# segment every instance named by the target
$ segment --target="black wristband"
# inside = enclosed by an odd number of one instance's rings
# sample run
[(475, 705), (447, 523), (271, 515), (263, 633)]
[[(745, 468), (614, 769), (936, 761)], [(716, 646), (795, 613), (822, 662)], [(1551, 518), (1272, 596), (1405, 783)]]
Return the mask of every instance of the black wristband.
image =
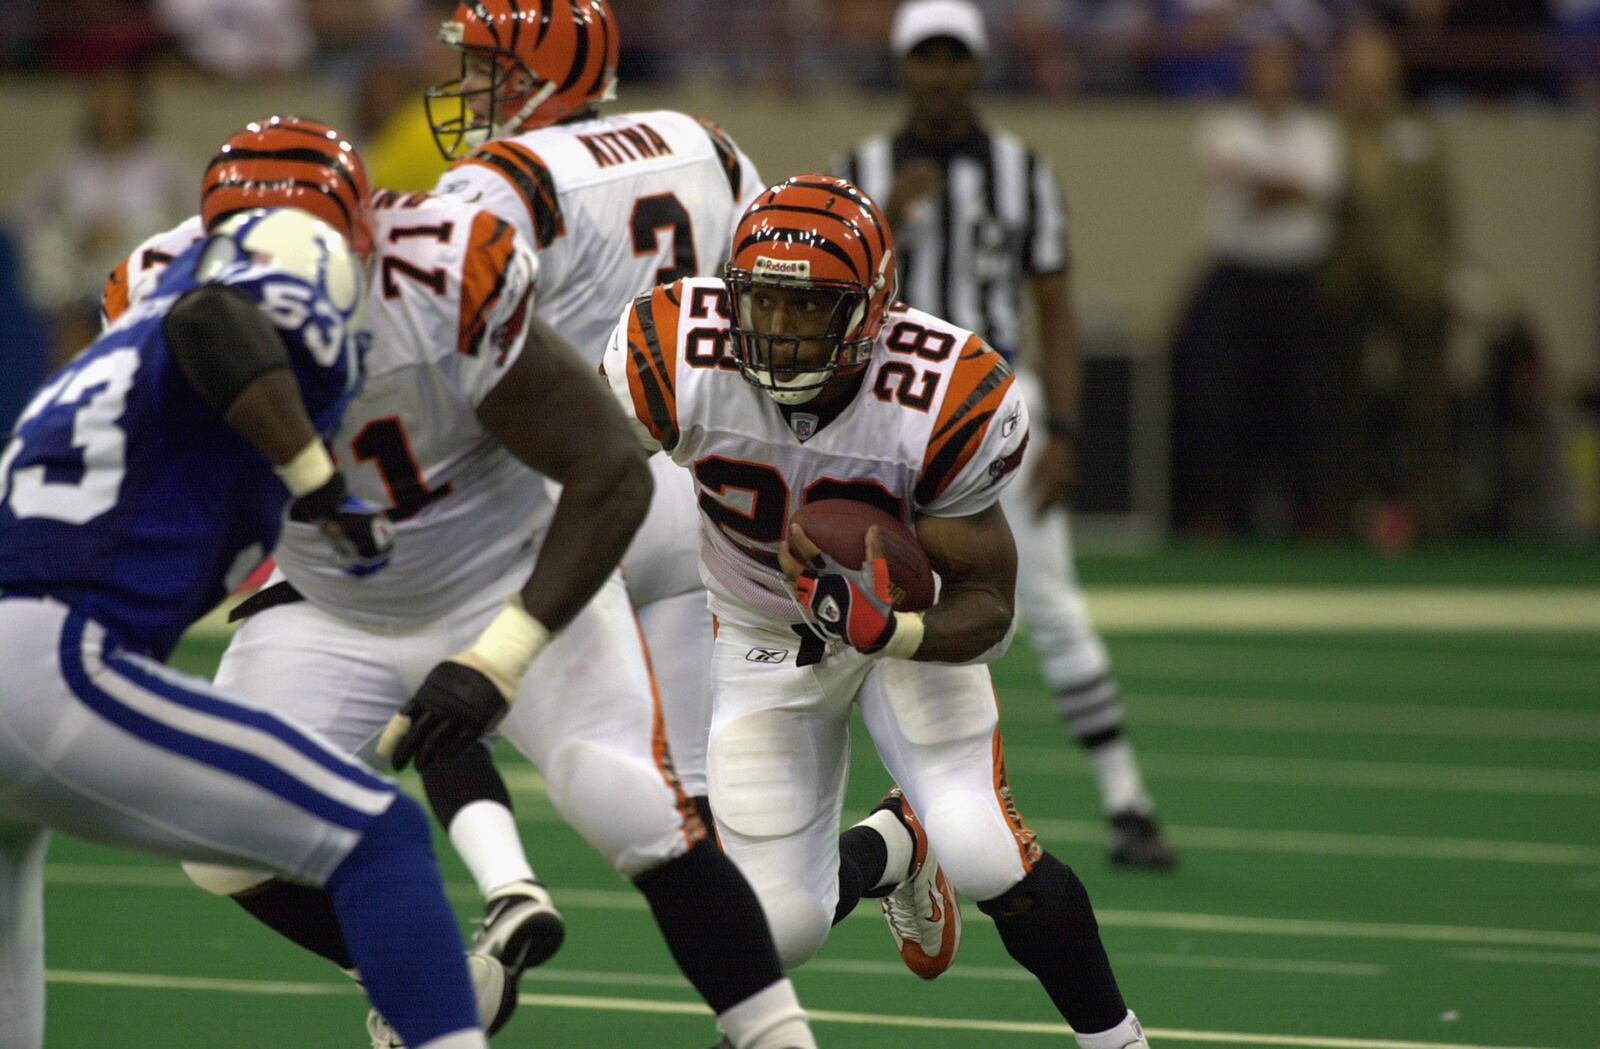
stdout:
[(1046, 431), (1053, 438), (1067, 439), (1076, 442), (1082, 439), (1082, 428), (1078, 421), (1074, 418), (1062, 415), (1049, 415), (1046, 421)]

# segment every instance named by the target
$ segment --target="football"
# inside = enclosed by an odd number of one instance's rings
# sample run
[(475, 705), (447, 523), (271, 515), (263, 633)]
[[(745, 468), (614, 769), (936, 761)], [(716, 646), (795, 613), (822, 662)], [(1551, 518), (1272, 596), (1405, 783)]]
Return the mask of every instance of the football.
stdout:
[(819, 548), (835, 560), (850, 568), (859, 568), (865, 556), (865, 536), (870, 527), (878, 525), (890, 576), (894, 608), (905, 611), (919, 611), (930, 607), (934, 599), (933, 573), (927, 556), (914, 533), (898, 520), (875, 506), (849, 499), (825, 499), (805, 504), (791, 518)]

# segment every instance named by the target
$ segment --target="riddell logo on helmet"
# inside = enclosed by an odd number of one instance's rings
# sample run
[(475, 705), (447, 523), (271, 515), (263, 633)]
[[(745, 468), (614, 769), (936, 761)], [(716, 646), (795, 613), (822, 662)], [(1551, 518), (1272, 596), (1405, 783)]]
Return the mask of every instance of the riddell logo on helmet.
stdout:
[(752, 273), (757, 277), (766, 276), (781, 277), (806, 280), (810, 279), (810, 261), (802, 259), (797, 260), (779, 259), (762, 256), (758, 256)]

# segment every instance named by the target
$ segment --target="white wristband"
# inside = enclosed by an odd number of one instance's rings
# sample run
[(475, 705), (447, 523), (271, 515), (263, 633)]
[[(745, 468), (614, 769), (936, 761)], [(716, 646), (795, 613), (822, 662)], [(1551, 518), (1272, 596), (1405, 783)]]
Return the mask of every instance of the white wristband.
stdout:
[(465, 662), (488, 675), (500, 689), (509, 704), (515, 696), (519, 683), (534, 659), (549, 640), (551, 634), (546, 627), (523, 609), (514, 596), (468, 650), (455, 658), (459, 662)]
[(285, 464), (274, 467), (275, 471), (293, 497), (298, 498), (323, 487), (335, 474), (335, 466), (327, 449), (321, 440), (314, 438), (310, 443)]
[(896, 628), (888, 644), (874, 655), (879, 657), (908, 659), (912, 658), (920, 647), (925, 631), (924, 617), (922, 613), (908, 612), (896, 612), (895, 616)]

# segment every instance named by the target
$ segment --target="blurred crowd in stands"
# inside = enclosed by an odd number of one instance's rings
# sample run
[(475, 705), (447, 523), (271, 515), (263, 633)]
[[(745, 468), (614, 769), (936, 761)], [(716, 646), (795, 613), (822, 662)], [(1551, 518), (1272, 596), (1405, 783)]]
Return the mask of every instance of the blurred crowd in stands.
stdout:
[[(1110, 96), (1236, 100), (1200, 121), (1197, 147), (1208, 188), (1206, 265), (1176, 323), (1172, 344), (1172, 517), (1177, 528), (1208, 539), (1358, 536), (1385, 550), (1475, 534), (1554, 540), (1594, 536), (1571, 491), (1574, 405), (1551, 396), (1537, 326), (1509, 302), (1466, 322), (1449, 170), (1430, 104), (1485, 99), (1532, 106), (1600, 103), (1600, 0), (982, 0), (995, 41), (989, 88), (1057, 100)], [(14, 417), (33, 380), (93, 337), (101, 280), (125, 250), (191, 211), (195, 173), (153, 137), (143, 80), (153, 68), (254, 83), (309, 74), (346, 83), (359, 101), (355, 127), (376, 183), (405, 190), (431, 187), (441, 165), (420, 115), (422, 86), (455, 75), (449, 52), (432, 41), (449, 0), (14, 0), (0, 8), (0, 72), (71, 76), (83, 84), (86, 116), (73, 149), (51, 162), (6, 213), (0, 253), (0, 429)], [(624, 83), (704, 79), (788, 99), (831, 87), (886, 89), (895, 77), (883, 44), (897, 0), (610, 0), (624, 26)], [(1453, 389), (1446, 365), (1449, 342), (1471, 328), (1484, 370), (1477, 389)]]
[[(1589, 94), (1599, 80), (1600, 0), (980, 0), (994, 34), (993, 86), (1059, 99), (1092, 94), (1191, 96), (1238, 90), (1244, 83), (1249, 49), (1264, 38), (1286, 39), (1323, 56), (1351, 28), (1377, 24), (1397, 35), (1410, 96), (1519, 97), (1557, 101)], [(78, 73), (163, 49), (221, 75), (242, 78), (302, 71), (313, 65), (376, 59), (405, 49), (452, 5), (441, 0), (10, 0), (0, 12), (0, 67)], [(834, 83), (881, 88), (893, 73), (881, 45), (897, 0), (612, 0), (624, 25), (624, 76), (634, 82), (707, 75), (790, 95)], [(1330, 74), (1326, 61), (1306, 70), (1313, 81)]]

